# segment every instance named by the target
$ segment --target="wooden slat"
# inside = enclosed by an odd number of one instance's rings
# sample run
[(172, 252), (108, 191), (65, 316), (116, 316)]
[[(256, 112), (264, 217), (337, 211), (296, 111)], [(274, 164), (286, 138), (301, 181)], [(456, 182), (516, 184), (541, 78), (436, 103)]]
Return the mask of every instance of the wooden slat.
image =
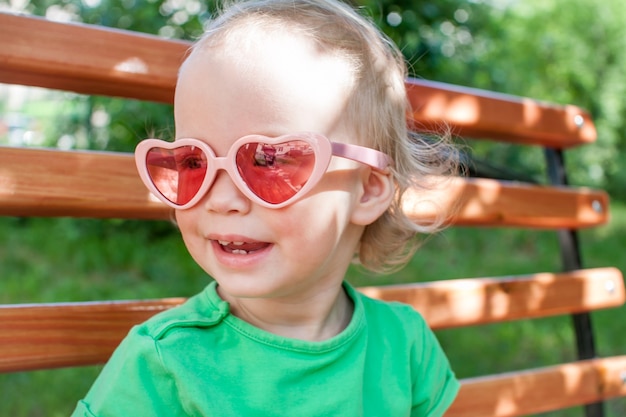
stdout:
[[(154, 36), (93, 26), (52, 22), (40, 18), (0, 14), (0, 38), (4, 42), (0, 52), (0, 82), (38, 86), (73, 91), (85, 94), (108, 95), (171, 103), (178, 69), (190, 45), (186, 42), (166, 40)], [(406, 82), (414, 111), (411, 115), (417, 128), (438, 129), (444, 123), (458, 135), (564, 148), (592, 142), (596, 139), (595, 127), (587, 112), (575, 106), (558, 106), (518, 97), (423, 80), (411, 79)]]
[[(407, 303), (419, 310), (432, 328), (437, 329), (586, 311), (617, 306), (625, 302), (622, 274), (615, 268), (605, 268), (578, 271), (564, 274), (542, 274), (518, 277), (456, 280), (398, 286), (358, 288), (363, 293), (376, 298)], [(161, 311), (181, 303), (183, 298), (145, 301), (78, 303), (0, 306), (0, 372), (103, 363), (132, 326)]]
[(51, 150), (8, 148), (0, 148), (0, 215), (19, 216), (59, 216), (151, 219), (169, 219), (170, 210), (151, 195), (138, 176), (132, 155), (119, 153), (87, 152), (68, 152)]
[(0, 37), (2, 44), (0, 51), (0, 82), (44, 87), (94, 95), (115, 96), (172, 103), (177, 71), (189, 46), (188, 42), (167, 40), (143, 34), (89, 25), (52, 22), (41, 18), (0, 13)]
[(454, 134), (466, 137), (492, 139), (559, 148), (566, 148), (596, 141), (597, 133), (590, 114), (577, 106), (557, 106), (535, 100), (471, 88), (458, 86), (423, 80), (410, 80), (407, 84), (409, 98), (413, 109), (412, 118), (417, 126), (436, 130), (447, 124), (451, 127)]
[(153, 315), (183, 302), (181, 298), (172, 299), (108, 302), (16, 305), (0, 305), (0, 372), (9, 372), (96, 364), (105, 362), (122, 339), (133, 325), (144, 321)]
[[(132, 156), (128, 154), (92, 152), (71, 152), (37, 149), (0, 147), (0, 215), (25, 216), (63, 216), (154, 219), (170, 219), (170, 210), (151, 196), (138, 177)], [(412, 192), (407, 195), (404, 208), (414, 220), (432, 219), (437, 213), (454, 211), (456, 213), (449, 221), (455, 224), (469, 226), (518, 226), (542, 228), (577, 228), (604, 224), (608, 219), (608, 196), (603, 191), (533, 186), (482, 179), (466, 180), (445, 182), (439, 192), (431, 191), (426, 195), (422, 192)]]
[(507, 373), (484, 377), (466, 379), (461, 381), (462, 385), (456, 400), (444, 416), (448, 417), (505, 417), (524, 416), (591, 403), (626, 395), (626, 385), (623, 380), (626, 373), (626, 355), (606, 358), (582, 361), (525, 371)]
[(546, 273), (498, 278), (480, 278), (438, 281), (422, 283), (360, 288), (363, 293), (371, 297), (389, 301), (398, 301), (411, 305), (423, 315), (432, 329), (439, 329), (491, 323), (529, 318), (575, 313), (623, 305), (626, 299), (622, 274), (617, 268), (607, 268), (587, 269), (563, 273)]
[(587, 188), (540, 186), (528, 184), (479, 178), (466, 179), (456, 178), (440, 184), (431, 190), (409, 190), (405, 196), (403, 208), (410, 217), (416, 221), (435, 218), (443, 213), (452, 213), (447, 222), (460, 226), (513, 226), (529, 228), (552, 229), (564, 228), (575, 229), (605, 224), (609, 218), (609, 197), (606, 192)]

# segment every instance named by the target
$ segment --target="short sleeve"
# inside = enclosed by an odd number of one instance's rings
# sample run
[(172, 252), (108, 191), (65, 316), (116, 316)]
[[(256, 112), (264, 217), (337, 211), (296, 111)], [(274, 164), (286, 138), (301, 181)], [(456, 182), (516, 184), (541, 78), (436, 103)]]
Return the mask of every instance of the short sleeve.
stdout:
[(143, 332), (144, 328), (138, 326), (133, 329), (116, 350), (96, 380), (84, 399), (79, 402), (71, 417), (106, 417), (139, 415), (148, 417), (153, 416), (182, 416), (186, 415), (181, 408), (176, 389), (175, 382), (164, 367), (159, 354), (158, 346), (153, 338)]
[(435, 335), (422, 318), (420, 322), (422, 338), (416, 349), (415, 355), (417, 363), (414, 368), (413, 393), (413, 405), (411, 413), (411, 417), (441, 417), (453, 402), (458, 392), (460, 385), (451, 368), (448, 360)]

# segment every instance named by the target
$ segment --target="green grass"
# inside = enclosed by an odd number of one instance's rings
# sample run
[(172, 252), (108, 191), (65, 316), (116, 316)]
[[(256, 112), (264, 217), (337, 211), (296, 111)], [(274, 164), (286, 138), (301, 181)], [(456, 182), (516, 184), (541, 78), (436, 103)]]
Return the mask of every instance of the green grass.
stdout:
[[(147, 298), (192, 295), (204, 287), (209, 279), (189, 257), (180, 238), (169, 223), (160, 223), (147, 230), (139, 222), (62, 219), (30, 219), (0, 218), (0, 252), (1, 278), (0, 304), (17, 303)], [(405, 270), (389, 276), (367, 275), (352, 267), (348, 278), (356, 285), (365, 285), (528, 273), (560, 270), (558, 243), (554, 233), (541, 231), (452, 228), (428, 240)], [(544, 319), (441, 331), (437, 333), (458, 375), (464, 377), (552, 364), (576, 358), (570, 317), (555, 317)], [(0, 375), (0, 416), (67, 416), (92, 383), (101, 367), (92, 367), (17, 373)], [(584, 267), (615, 266), (626, 272), (626, 258), (622, 255), (626, 250), (626, 205), (615, 203), (612, 207), (613, 219), (610, 225), (580, 232)], [(626, 337), (622, 323), (626, 307), (592, 313), (600, 355), (626, 354)], [(626, 400), (618, 399), (607, 403), (607, 417), (623, 417), (626, 413)], [(551, 417), (576, 417), (584, 415), (579, 408), (544, 414)]]

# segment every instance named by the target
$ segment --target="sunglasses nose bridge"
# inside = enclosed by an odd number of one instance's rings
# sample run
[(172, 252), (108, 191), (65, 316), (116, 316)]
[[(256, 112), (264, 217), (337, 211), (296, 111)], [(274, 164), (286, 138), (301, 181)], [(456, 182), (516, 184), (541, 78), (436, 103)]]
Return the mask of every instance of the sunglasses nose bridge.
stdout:
[(229, 172), (228, 166), (228, 162), (227, 157), (214, 157), (212, 163), (213, 163), (214, 171), (224, 170), (228, 172)]
[[(221, 211), (225, 210), (234, 211), (243, 211), (247, 210), (247, 205), (243, 201), (249, 201), (245, 198), (250, 198), (249, 191), (245, 189), (245, 186), (237, 176), (239, 170), (234, 166), (232, 157), (218, 157), (210, 154), (209, 159), (209, 168), (205, 177), (204, 182), (196, 197), (196, 203), (202, 199), (207, 199), (203, 205), (213, 211)], [(226, 175), (228, 179), (224, 178), (219, 179), (219, 170), (225, 171)]]
[(232, 172), (232, 168), (228, 157), (214, 157), (212, 161), (213, 169), (212, 168), (213, 174), (214, 179), (220, 170), (226, 171), (226, 172), (233, 181), (236, 182), (236, 179), (232, 177), (234, 177), (234, 173)]
[(237, 188), (241, 188), (238, 183), (237, 178), (235, 178), (236, 172), (233, 172), (233, 168), (228, 157), (213, 157), (211, 162), (212, 166), (212, 173), (211, 185), (216, 179), (220, 170), (225, 171), (231, 180)]

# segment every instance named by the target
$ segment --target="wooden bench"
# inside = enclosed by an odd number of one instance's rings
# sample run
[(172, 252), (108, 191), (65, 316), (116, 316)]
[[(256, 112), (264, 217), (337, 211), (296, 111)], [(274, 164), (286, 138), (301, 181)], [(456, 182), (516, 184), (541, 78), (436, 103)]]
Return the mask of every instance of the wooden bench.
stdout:
[[(602, 416), (601, 400), (626, 395), (626, 356), (596, 358), (588, 313), (593, 310), (623, 305), (625, 298), (622, 273), (614, 267), (584, 269), (574, 257), (566, 257), (562, 271), (516, 276), (463, 279), (401, 285), (359, 288), (372, 297), (409, 303), (422, 313), (433, 329), (440, 329), (559, 315), (573, 315), (579, 342), (579, 360), (554, 366), (463, 379), (460, 395), (446, 416), (519, 416), (587, 404), (587, 416)], [(568, 187), (560, 172), (562, 150), (594, 142), (596, 133), (590, 115), (576, 106), (556, 106), (527, 99), (421, 80), (406, 80), (414, 110), (410, 119), (426, 129), (448, 124), (458, 136), (545, 147), (550, 157), (552, 187), (485, 178), (456, 179), (441, 197), (443, 205), (460, 205), (450, 222), (454, 226), (518, 227), (558, 231), (564, 252), (575, 246), (576, 229), (606, 224), (609, 214), (608, 196), (602, 191)], [(90, 95), (104, 95), (171, 103), (177, 70), (190, 44), (146, 35), (83, 25), (55, 23), (38, 18), (0, 14), (0, 82), (60, 89)], [(69, 216), (95, 218), (167, 219), (170, 211), (152, 199), (138, 178), (131, 154), (68, 151), (0, 147), (0, 216)], [(0, 306), (0, 373), (104, 363), (132, 325), (184, 301), (181, 297), (172, 299), (16, 305)], [(415, 220), (433, 215), (408, 195), (405, 208)]]

